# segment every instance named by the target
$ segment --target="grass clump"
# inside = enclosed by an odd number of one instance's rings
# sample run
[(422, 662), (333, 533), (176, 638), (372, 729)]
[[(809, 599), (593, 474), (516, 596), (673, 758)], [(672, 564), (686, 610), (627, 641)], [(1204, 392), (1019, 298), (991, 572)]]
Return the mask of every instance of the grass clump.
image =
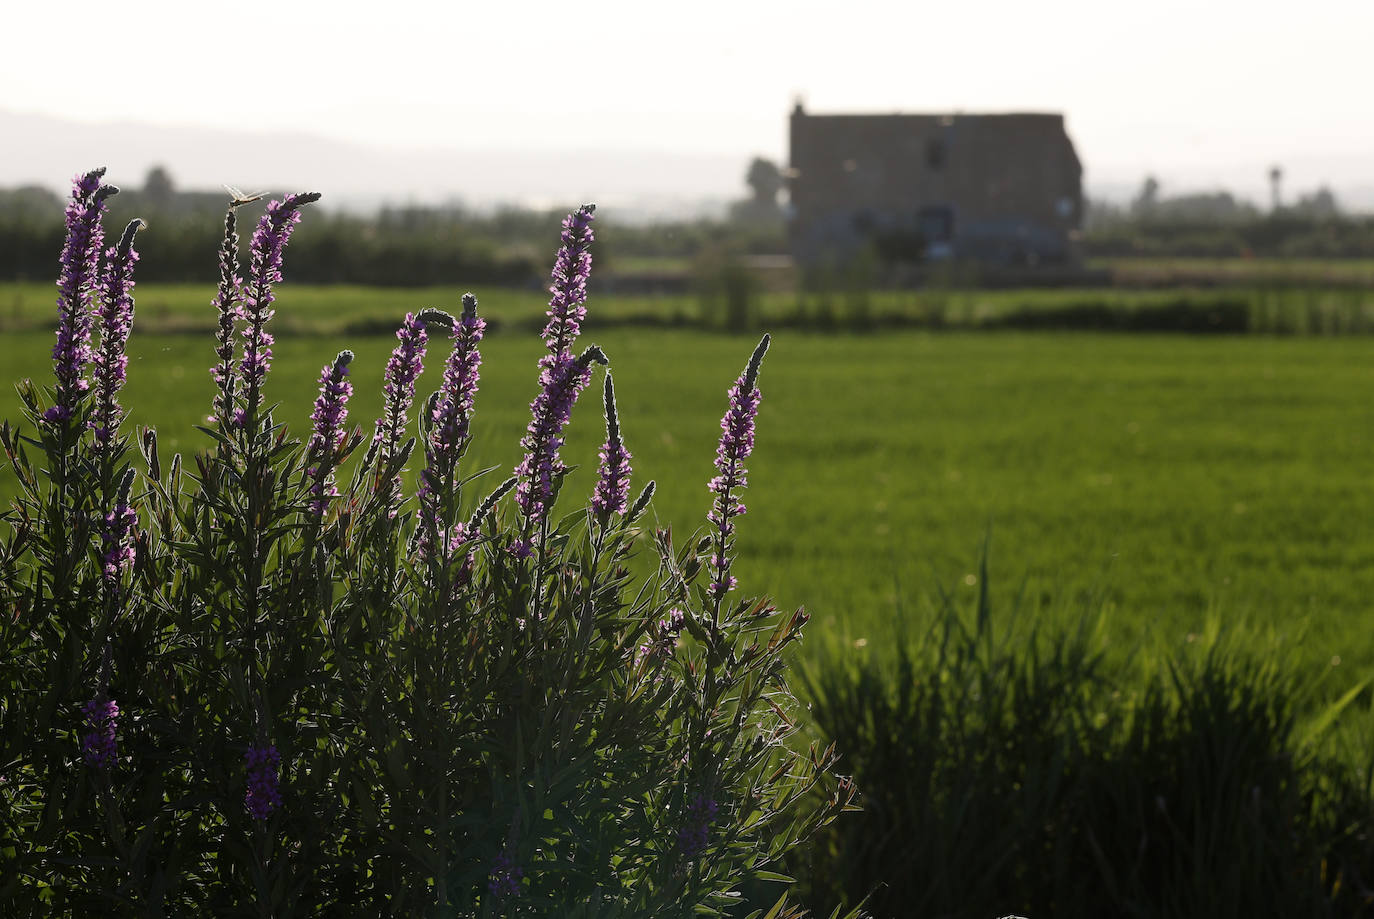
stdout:
[(875, 916), (1055, 916), (1209, 917), (1266, 915), (1345, 916), (1369, 909), (1374, 846), (1368, 836), (1372, 799), (1366, 775), (1324, 752), (1313, 736), (1355, 698), (1357, 690), (1330, 704), (1305, 731), (1298, 716), (1308, 694), (1278, 663), (1236, 652), (1217, 630), (1180, 650), (1155, 649), (1127, 668), (1112, 664), (1102, 653), (1102, 619), (1090, 613), (1050, 629), (997, 616), (984, 588), (969, 614), (949, 595), (939, 596), (924, 635), (905, 635), (861, 658), (833, 647), (804, 670), (805, 695), (820, 730), (845, 751), (843, 765), (863, 791), (861, 818), (825, 830), (795, 868), (810, 880), (813, 905), (866, 901)]

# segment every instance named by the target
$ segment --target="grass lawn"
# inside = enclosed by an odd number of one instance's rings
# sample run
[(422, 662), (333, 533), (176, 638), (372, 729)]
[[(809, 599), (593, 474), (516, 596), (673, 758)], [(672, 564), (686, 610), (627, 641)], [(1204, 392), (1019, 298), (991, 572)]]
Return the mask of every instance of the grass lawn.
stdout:
[[(1373, 664), (1374, 521), (1374, 342), (1361, 338), (1198, 337), (1053, 333), (906, 333), (862, 335), (778, 334), (761, 376), (764, 399), (740, 539), (742, 586), (814, 612), (813, 640), (882, 642), (892, 624), (938, 586), (972, 593), (982, 539), (991, 530), (993, 589), (1004, 596), (1023, 592), (1025, 608), (1059, 616), (1086, 600), (1104, 607), (1113, 644), (1127, 650), (1144, 633), (1171, 644), (1202, 631), (1213, 618), (1293, 657), (1293, 664), (1315, 675), (1340, 658), (1343, 675)], [(748, 356), (754, 340), (685, 330), (597, 329), (593, 318), (584, 340), (601, 343), (612, 359), (628, 446), (635, 455), (636, 478), (657, 478), (656, 515), (683, 539), (704, 520), (715, 440), (726, 391)], [(204, 416), (211, 397), (209, 335), (140, 334), (134, 329), (128, 393), (134, 423), (157, 425), (164, 452), (197, 450), (206, 441), (190, 427)], [(342, 346), (355, 349), (353, 420), (370, 425), (380, 405), (380, 376), (392, 339), (320, 332), (281, 338), (267, 391), (295, 430), (304, 433), (319, 369)], [(538, 338), (509, 330), (488, 340), (469, 468), (513, 465), (535, 385)], [(16, 418), (19, 404), (8, 381), (50, 374), (51, 332), (0, 332), (0, 417)], [(568, 488), (589, 493), (602, 425), (591, 391), (573, 417), (565, 459), (585, 464)], [(278, 306), (284, 319), (315, 293), (286, 286)], [(140, 296), (140, 310), (155, 309), (163, 292), (154, 287)], [(519, 308), (537, 316), (540, 296), (532, 291)], [(13, 492), (13, 478), (0, 472), (0, 496)]]

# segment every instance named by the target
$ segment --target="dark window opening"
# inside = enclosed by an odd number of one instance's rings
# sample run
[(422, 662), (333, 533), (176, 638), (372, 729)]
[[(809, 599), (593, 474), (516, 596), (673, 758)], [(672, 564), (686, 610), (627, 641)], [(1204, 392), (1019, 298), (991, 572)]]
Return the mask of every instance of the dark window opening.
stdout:
[(921, 208), (917, 214), (917, 223), (920, 234), (928, 242), (949, 242), (953, 236), (954, 219), (952, 209), (947, 206), (932, 206)]
[(929, 168), (933, 170), (941, 170), (945, 165), (947, 153), (944, 141), (940, 138), (933, 138), (926, 144), (926, 161)]

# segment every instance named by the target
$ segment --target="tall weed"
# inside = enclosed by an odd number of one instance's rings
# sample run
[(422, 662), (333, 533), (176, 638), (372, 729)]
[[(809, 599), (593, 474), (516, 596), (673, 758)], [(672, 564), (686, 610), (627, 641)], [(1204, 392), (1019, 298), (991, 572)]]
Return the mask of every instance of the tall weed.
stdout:
[[(1232, 650), (1225, 636), (1214, 633), (1182, 650), (1143, 650), (1151, 658), (1128, 674), (1111, 669), (1102, 653), (1103, 621), (1091, 611), (1047, 630), (1023, 615), (1018, 604), (994, 610), (984, 564), (978, 599), (968, 611), (948, 592), (937, 596), (925, 634), (897, 634), (891, 644), (862, 656), (834, 647), (803, 669), (804, 694), (820, 730), (844, 751), (843, 767), (863, 790), (863, 816), (825, 830), (797, 859), (794, 869), (810, 879), (812, 904), (853, 903), (866, 896), (874, 916), (1154, 916), (1353, 915), (1369, 908), (1374, 848), (1367, 836), (1372, 800), (1368, 783), (1303, 736), (1294, 713), (1304, 692), (1275, 660), (1259, 661)], [(1354, 697), (1332, 703), (1332, 718)]]

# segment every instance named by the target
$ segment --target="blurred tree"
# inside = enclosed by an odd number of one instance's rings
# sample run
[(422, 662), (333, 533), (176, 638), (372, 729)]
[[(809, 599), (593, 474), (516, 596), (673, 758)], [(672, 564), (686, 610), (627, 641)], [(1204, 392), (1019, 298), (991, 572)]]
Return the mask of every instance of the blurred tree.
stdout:
[(752, 191), (754, 200), (762, 204), (776, 205), (779, 194), (783, 187), (784, 182), (780, 169), (773, 161), (760, 157), (755, 157), (750, 164), (746, 177), (746, 182)]
[(1158, 201), (1161, 184), (1153, 175), (1146, 177), (1138, 194), (1131, 204), (1132, 215), (1137, 217), (1146, 216), (1152, 213)]
[(169, 172), (165, 167), (158, 165), (150, 169), (145, 179), (142, 193), (144, 200), (150, 208), (162, 211), (170, 210), (176, 196), (176, 192), (173, 181)]
[(1321, 186), (1314, 192), (1301, 195), (1293, 206), (1287, 210), (1295, 216), (1320, 220), (1325, 220), (1340, 216), (1340, 209), (1336, 197), (1329, 187)]
[(781, 171), (775, 162), (762, 157), (755, 157), (751, 162), (746, 173), (745, 181), (751, 191), (751, 197), (733, 204), (731, 208), (731, 217), (736, 222), (760, 225), (781, 223), (783, 215), (778, 202), (779, 195), (785, 185)]
[(7, 219), (18, 220), (60, 220), (63, 208), (63, 199), (48, 189), (35, 185), (14, 188), (0, 188), (0, 215)]

